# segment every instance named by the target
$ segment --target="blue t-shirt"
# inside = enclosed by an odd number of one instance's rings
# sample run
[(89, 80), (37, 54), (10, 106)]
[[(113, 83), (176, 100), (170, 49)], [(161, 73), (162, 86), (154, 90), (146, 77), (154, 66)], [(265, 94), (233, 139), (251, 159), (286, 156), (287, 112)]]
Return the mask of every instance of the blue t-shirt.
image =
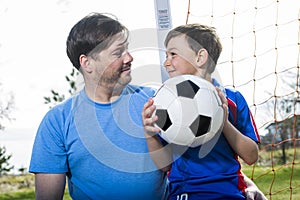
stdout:
[(150, 88), (140, 87), (129, 85), (124, 90), (121, 96), (115, 102), (104, 104), (96, 103), (89, 99), (83, 90), (75, 96), (50, 110), (43, 119), (37, 133), (33, 148), (29, 171), (33, 173), (66, 173), (68, 177), (68, 185), (70, 194), (73, 199), (94, 199), (157, 200), (164, 199), (164, 195), (166, 187), (166, 177), (164, 173), (155, 166), (149, 154), (144, 134), (141, 115), (143, 106), (149, 97), (153, 95), (154, 91)]
[[(174, 145), (173, 146), (173, 157), (174, 161), (169, 176), (170, 185), (169, 183), (171, 199), (184, 199), (188, 196), (188, 200), (194, 200), (203, 199), (207, 200), (212, 199), (222, 199), (226, 200), (241, 199), (245, 199), (243, 192), (246, 187), (241, 172), (241, 166), (237, 155), (230, 146), (222, 132), (219, 136), (201, 146), (194, 148), (190, 148)], [(240, 92), (230, 89), (225, 89), (225, 91), (229, 106), (229, 120), (240, 132), (257, 142), (260, 142), (259, 136), (250, 111), (246, 102)]]

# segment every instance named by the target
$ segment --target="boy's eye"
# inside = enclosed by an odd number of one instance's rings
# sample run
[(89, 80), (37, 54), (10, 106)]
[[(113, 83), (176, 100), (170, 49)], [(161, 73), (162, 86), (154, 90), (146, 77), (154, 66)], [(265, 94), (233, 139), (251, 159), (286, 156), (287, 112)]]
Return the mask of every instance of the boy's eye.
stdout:
[(166, 53), (166, 58), (171, 57), (173, 57), (177, 55), (177, 54), (173, 52), (170, 52)]
[(178, 55), (176, 53), (172, 52), (171, 51), (170, 55), (173, 56)]

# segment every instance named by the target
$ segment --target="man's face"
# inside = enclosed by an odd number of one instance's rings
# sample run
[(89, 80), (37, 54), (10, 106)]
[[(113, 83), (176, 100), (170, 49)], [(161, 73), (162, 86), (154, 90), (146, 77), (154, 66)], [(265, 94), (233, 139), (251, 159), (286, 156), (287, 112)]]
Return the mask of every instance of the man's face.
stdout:
[(126, 36), (122, 32), (113, 36), (112, 43), (105, 49), (96, 55), (95, 59), (91, 59), (91, 63), (93, 66), (93, 79), (98, 82), (98, 86), (111, 88), (120, 87), (125, 87), (131, 80), (131, 62), (133, 61), (133, 57), (131, 55), (128, 51), (128, 44)]

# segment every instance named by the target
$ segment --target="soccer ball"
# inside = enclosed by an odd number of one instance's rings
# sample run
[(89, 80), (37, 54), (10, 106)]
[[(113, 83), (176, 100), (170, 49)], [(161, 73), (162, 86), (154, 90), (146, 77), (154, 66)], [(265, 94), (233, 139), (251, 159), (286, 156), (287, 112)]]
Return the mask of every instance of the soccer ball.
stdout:
[(158, 89), (153, 98), (156, 109), (153, 114), (158, 116), (158, 119), (154, 125), (160, 129), (160, 136), (169, 143), (192, 147), (196, 147), (209, 141), (222, 130), (224, 121), (224, 111), (222, 107), (222, 103), (214, 86), (209, 82), (197, 76), (191, 75), (181, 75), (169, 79), (164, 82), (162, 86)]

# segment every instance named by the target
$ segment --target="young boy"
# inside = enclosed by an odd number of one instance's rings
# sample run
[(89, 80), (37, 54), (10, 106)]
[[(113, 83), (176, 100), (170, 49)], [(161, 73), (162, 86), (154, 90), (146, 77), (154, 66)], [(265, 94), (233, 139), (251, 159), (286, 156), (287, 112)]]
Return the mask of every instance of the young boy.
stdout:
[[(245, 190), (247, 187), (241, 170), (241, 166), (238, 157), (242, 158), (246, 163), (250, 165), (256, 162), (258, 158), (258, 148), (257, 144), (260, 140), (255, 124), (248, 106), (244, 98), (240, 92), (230, 89), (224, 89), (225, 94), (217, 87), (216, 87), (222, 100), (225, 113), (225, 119), (223, 131), (214, 147), (203, 157), (199, 156), (199, 151), (201, 147), (192, 148), (181, 147), (173, 144), (165, 145), (161, 143), (162, 139), (155, 134), (160, 130), (153, 125), (158, 116), (152, 116), (155, 107), (151, 98), (144, 106), (142, 115), (145, 133), (147, 140), (148, 148), (151, 153), (152, 158), (158, 167), (164, 171), (170, 171), (169, 176), (170, 200), (229, 199), (245, 199)], [(166, 60), (163, 64), (171, 78), (180, 75), (189, 74), (201, 77), (211, 82), (216, 86), (220, 85), (212, 78), (211, 74), (215, 71), (216, 64), (222, 49), (222, 45), (213, 27), (197, 24), (189, 24), (177, 27), (169, 32), (165, 40), (166, 52)]]

